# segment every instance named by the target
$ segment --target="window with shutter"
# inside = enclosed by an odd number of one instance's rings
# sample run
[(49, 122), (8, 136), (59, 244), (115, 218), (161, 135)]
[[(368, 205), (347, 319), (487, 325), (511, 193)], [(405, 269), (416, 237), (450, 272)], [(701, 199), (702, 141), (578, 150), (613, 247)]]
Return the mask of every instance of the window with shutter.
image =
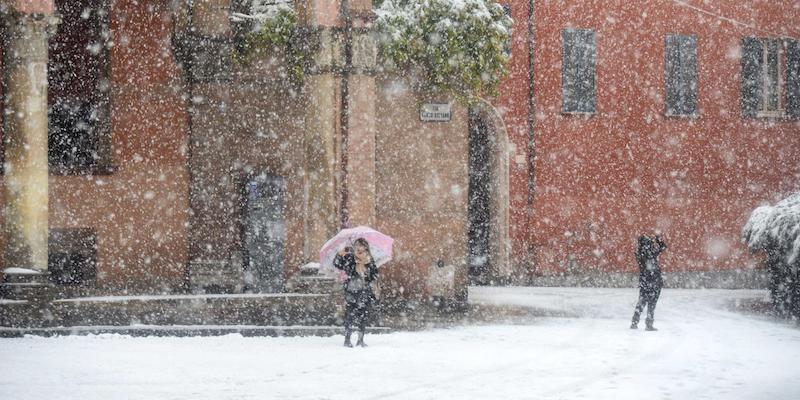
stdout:
[(800, 72), (800, 53), (797, 40), (792, 40), (769, 38), (751, 38), (743, 38), (742, 45), (742, 106), (744, 115), (750, 117), (789, 117), (796, 118), (800, 117)]
[(666, 36), (665, 45), (665, 114), (669, 116), (694, 116), (697, 112), (697, 72), (696, 35), (681, 35), (671, 34)]
[(575, 29), (570, 28), (562, 30), (562, 113), (595, 113), (595, 71), (596, 55), (595, 32), (589, 29)]

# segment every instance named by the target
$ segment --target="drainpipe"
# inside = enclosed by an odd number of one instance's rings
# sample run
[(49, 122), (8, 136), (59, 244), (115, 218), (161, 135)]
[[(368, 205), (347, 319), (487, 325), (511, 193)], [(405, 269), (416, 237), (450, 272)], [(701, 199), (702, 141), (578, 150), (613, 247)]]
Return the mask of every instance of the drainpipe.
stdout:
[(348, 195), (348, 178), (347, 174), (348, 164), (349, 126), (349, 77), (352, 67), (352, 29), (353, 25), (350, 13), (348, 0), (342, 0), (340, 7), (340, 14), (344, 24), (343, 28), (344, 50), (344, 60), (341, 75), (341, 108), (340, 113), (341, 135), (341, 157), (340, 166), (341, 170), (340, 207), (340, 228), (347, 228), (349, 224)]
[[(171, 44), (175, 59), (183, 70), (184, 84), (186, 95), (184, 101), (187, 121), (187, 134), (186, 169), (188, 181), (186, 194), (189, 207), (187, 218), (187, 237), (191, 237), (191, 230), (196, 226), (194, 212), (191, 208), (191, 202), (194, 195), (192, 182), (195, 178), (195, 173), (191, 165), (193, 154), (193, 137), (194, 128), (193, 111), (194, 87), (195, 83), (193, 76), (191, 55), (192, 51), (190, 41), (190, 31), (194, 24), (192, 0), (187, 0), (183, 2), (176, 2), (172, 11)], [(185, 253), (187, 257), (183, 279), (183, 290), (188, 293), (191, 288), (191, 279), (190, 266), (192, 255), (190, 240), (186, 240), (185, 247)], [(184, 20), (181, 27), (178, 26), (179, 11), (185, 13)]]
[(528, 30), (527, 34), (528, 38), (527, 42), (528, 46), (528, 72), (529, 106), (527, 122), (528, 126), (528, 141), (527, 145), (528, 155), (528, 181), (527, 212), (527, 218), (526, 247), (525, 252), (526, 262), (529, 272), (535, 272), (533, 236), (531, 229), (534, 214), (533, 210), (536, 187), (536, 178), (535, 161), (536, 157), (535, 138), (535, 112), (536, 108), (534, 91), (535, 87), (534, 81), (535, 77), (534, 66), (535, 68), (535, 59), (534, 55), (535, 47), (535, 0), (528, 0), (528, 18), (527, 22)]

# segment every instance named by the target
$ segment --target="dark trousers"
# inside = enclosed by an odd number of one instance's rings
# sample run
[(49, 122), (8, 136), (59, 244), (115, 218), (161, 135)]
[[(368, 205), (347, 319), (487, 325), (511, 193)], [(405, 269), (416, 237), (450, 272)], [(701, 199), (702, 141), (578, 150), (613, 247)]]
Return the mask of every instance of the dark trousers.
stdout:
[(640, 287), (639, 298), (635, 308), (632, 320), (632, 324), (637, 325), (640, 319), (640, 315), (646, 304), (647, 308), (647, 312), (646, 323), (648, 326), (652, 326), (654, 319), (654, 312), (660, 295), (661, 287), (646, 289)]
[(350, 301), (346, 302), (346, 306), (344, 323), (345, 335), (349, 336), (355, 325), (362, 334), (364, 334), (369, 317), (371, 305), (370, 299), (366, 298), (366, 296), (358, 296), (355, 301)]

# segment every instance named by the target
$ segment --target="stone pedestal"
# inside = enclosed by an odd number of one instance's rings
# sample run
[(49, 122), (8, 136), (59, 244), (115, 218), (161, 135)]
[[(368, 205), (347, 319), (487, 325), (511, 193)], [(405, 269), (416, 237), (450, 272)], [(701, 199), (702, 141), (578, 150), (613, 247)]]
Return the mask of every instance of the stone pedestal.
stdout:
[(11, 300), (25, 300), (37, 302), (46, 302), (56, 296), (56, 288), (49, 280), (49, 275), (47, 271), (37, 271), (19, 268), (7, 268), (3, 274), (3, 280), (0, 284), (0, 297)]

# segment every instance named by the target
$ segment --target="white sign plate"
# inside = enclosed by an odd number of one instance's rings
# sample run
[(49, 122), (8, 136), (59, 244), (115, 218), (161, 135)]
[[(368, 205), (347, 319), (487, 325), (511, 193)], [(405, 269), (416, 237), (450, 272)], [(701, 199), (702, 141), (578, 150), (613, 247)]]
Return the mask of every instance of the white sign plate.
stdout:
[(448, 103), (440, 104), (442, 103), (426, 103), (421, 105), (420, 112), (420, 121), (450, 121), (451, 117), (451, 105)]

